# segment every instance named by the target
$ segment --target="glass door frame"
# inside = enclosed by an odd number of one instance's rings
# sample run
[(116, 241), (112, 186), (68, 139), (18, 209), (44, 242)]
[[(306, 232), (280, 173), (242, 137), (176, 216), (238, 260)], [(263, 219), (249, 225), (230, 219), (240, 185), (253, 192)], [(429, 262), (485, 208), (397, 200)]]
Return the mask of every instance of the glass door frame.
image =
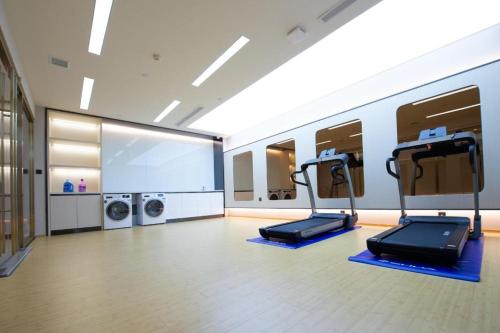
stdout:
[[(21, 111), (25, 118), (20, 117), (20, 126), (21, 130), (28, 129), (28, 140), (27, 145), (24, 141), (24, 134), (18, 139), (23, 140), (21, 147), (20, 161), (21, 165), (20, 171), (21, 169), (21, 190), (24, 190), (24, 182), (25, 180), (24, 175), (25, 165), (23, 165), (24, 159), (24, 149), (28, 149), (28, 177), (27, 177), (29, 184), (28, 190), (29, 200), (29, 233), (27, 237), (24, 237), (24, 218), (25, 220), (24, 211), (24, 200), (20, 200), (22, 217), (19, 221), (20, 225), (20, 236), (22, 240), (21, 244), (23, 248), (29, 245), (35, 237), (35, 174), (34, 169), (35, 165), (33, 155), (33, 118), (30, 113), (25, 101), (21, 96), (22, 102)], [(28, 122), (25, 128), (23, 123), (25, 119)], [(24, 192), (23, 196), (27, 194)]]
[[(17, 217), (15, 222), (17, 231), (18, 249), (26, 248), (34, 238), (34, 229), (35, 225), (34, 220), (34, 180), (33, 141), (33, 119), (26, 106), (26, 104), (20, 89), (17, 89), (16, 104), (16, 114), (15, 121), (17, 122), (16, 129), (16, 144), (15, 151), (16, 155), (14, 160), (16, 165), (17, 173), (15, 174), (17, 191), (11, 193), (16, 193), (16, 205)], [(28, 193), (24, 193), (25, 186), (25, 181), (24, 172), (26, 168), (24, 164), (24, 149), (28, 149), (28, 161), (27, 165), (28, 173)], [(25, 203), (24, 199), (26, 195), (29, 197), (29, 216), (25, 217)], [(29, 227), (29, 234), (25, 238), (25, 226), (24, 222), (25, 218), (29, 219), (28, 225)], [(28, 134), (27, 141), (24, 137), (23, 126), (27, 126)], [(27, 120), (27, 124), (23, 123)]]

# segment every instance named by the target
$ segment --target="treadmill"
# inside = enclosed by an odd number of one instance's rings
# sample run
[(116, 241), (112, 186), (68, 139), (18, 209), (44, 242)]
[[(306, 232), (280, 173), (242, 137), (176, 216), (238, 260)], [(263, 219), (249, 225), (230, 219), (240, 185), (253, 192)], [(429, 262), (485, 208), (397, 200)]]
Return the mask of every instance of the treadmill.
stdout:
[[(312, 210), (312, 214), (306, 219), (260, 228), (259, 232), (261, 236), (267, 239), (277, 239), (292, 242), (297, 242), (324, 233), (341, 229), (352, 229), (356, 223), (358, 218), (355, 208), (353, 190), (348, 167), (348, 160), (349, 158), (347, 154), (337, 154), (334, 148), (322, 151), (318, 158), (309, 160), (302, 164), (300, 171), (296, 171), (291, 174), (291, 179), (294, 183), (307, 187)], [(343, 170), (343, 179), (346, 184), (351, 206), (351, 214), (339, 213), (317, 213), (316, 208), (314, 195), (309, 176), (307, 170), (309, 166), (315, 166), (332, 161), (334, 164), (331, 168), (332, 178), (339, 179), (338, 171)], [(304, 182), (296, 180), (296, 174), (303, 174)]]
[[(432, 129), (425, 130), (420, 133), (419, 140), (399, 144), (394, 150), (391, 157), (386, 161), (386, 167), (388, 174), (397, 179), (401, 208), (401, 214), (399, 225), (368, 239), (367, 244), (369, 251), (376, 255), (387, 254), (424, 261), (428, 261), (446, 264), (453, 264), (460, 258), (464, 246), (468, 239), (478, 239), (481, 235), (481, 217), (479, 213), (479, 179), (477, 151), (477, 142), (474, 132), (460, 132), (450, 135), (446, 135), (446, 126)], [(401, 179), (399, 157), (402, 151), (417, 150), (412, 155), (413, 164), (412, 195), (415, 193), (414, 182), (422, 176), (422, 169), (418, 167), (418, 160), (425, 158), (444, 157), (451, 155), (467, 153), (469, 157), (473, 180), (474, 215), (473, 228), (470, 230), (471, 222), (468, 217), (436, 216), (407, 216), (405, 202), (403, 183)], [(420, 176), (416, 172), (416, 168), (420, 169)], [(394, 166), (394, 172), (391, 167), (392, 162)]]

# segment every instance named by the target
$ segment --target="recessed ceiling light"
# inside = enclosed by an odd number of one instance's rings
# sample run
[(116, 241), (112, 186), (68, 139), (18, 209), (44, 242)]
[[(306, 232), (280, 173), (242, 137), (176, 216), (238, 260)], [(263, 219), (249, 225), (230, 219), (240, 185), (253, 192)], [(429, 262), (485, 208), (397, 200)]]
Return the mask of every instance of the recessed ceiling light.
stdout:
[(320, 142), (316, 144), (317, 146), (320, 145), (332, 142), (331, 140), (327, 140), (327, 141)]
[(232, 57), (245, 45), (249, 42), (249, 38), (242, 36), (234, 43), (217, 59), (192, 83), (193, 86), (198, 87), (229, 60)]
[(158, 123), (159, 122), (172, 111), (182, 102), (175, 100), (169, 104), (154, 120), (154, 122)]
[[(422, 56), (499, 23), (500, 19), (500, 1), (478, 0), (472, 4), (466, 1), (442, 0), (438, 1), (428, 0), (413, 1), (383, 0), (315, 44), (229, 99), (187, 127), (226, 135), (231, 135), (319, 99), (404, 63)], [(387, 90), (394, 93), (408, 88), (408, 84), (419, 83), (419, 79), (427, 76), (432, 77), (431, 72), (456, 72), (469, 64), (461, 62), (465, 57), (440, 67), (438, 71), (432, 67), (428, 68), (429, 73), (412, 73), (415, 78), (410, 78), (404, 82), (397, 81), (378, 95), (360, 91), (356, 97), (346, 102), (347, 106), (354, 107), (356, 98), (362, 104), (385, 96)], [(330, 116), (346, 110), (341, 107), (328, 112)], [(425, 24), (421, 23), (425, 17)]]
[(88, 52), (98, 55), (102, 54), (101, 53), (102, 47), (105, 35), (113, 0), (96, 0), (95, 5), (94, 11), (91, 31), (89, 44), (88, 48)]
[(87, 110), (88, 110), (92, 93), (93, 86), (94, 82), (94, 79), (84, 77), (82, 91), (80, 107), (80, 109)]
[(427, 119), (444, 115), (451, 113), (452, 113), (469, 109), (475, 107), (480, 106), (480, 103), (472, 105), (471, 105), (464, 107), (451, 110), (434, 114), (433, 114), (426, 116)]
[(362, 132), (358, 133), (350, 135), (348, 136), (352, 138), (353, 137), (361, 136), (362, 134)]

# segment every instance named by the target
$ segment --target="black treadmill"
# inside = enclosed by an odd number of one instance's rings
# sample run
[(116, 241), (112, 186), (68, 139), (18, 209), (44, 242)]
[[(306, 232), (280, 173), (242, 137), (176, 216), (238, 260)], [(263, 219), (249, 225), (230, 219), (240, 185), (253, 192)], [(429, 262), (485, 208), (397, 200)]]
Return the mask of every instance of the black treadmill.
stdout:
[[(452, 264), (460, 258), (464, 245), (468, 239), (478, 239), (481, 235), (481, 217), (479, 213), (479, 181), (477, 155), (477, 142), (474, 132), (463, 132), (447, 135), (444, 127), (422, 131), (419, 140), (400, 144), (393, 150), (392, 157), (386, 160), (386, 168), (389, 174), (397, 179), (401, 206), (401, 215), (398, 226), (392, 228), (367, 240), (368, 249), (375, 255), (388, 254), (425, 261), (429, 261), (447, 264)], [(475, 212), (472, 231), (470, 228), (471, 223), (468, 217), (435, 216), (407, 216), (405, 210), (405, 201), (403, 185), (400, 173), (400, 166), (398, 158), (402, 151), (417, 150), (412, 154), (413, 168), (413, 177), (411, 185), (411, 194), (415, 195), (415, 181), (422, 176), (423, 169), (418, 165), (419, 159), (468, 153), (473, 179), (473, 188), (474, 208)], [(395, 171), (390, 168), (393, 162)], [(418, 176), (416, 169), (421, 170)]]
[[(301, 165), (301, 170), (293, 172), (290, 179), (295, 183), (307, 187), (311, 205), (312, 213), (309, 218), (302, 220), (284, 223), (276, 225), (260, 228), (259, 232), (261, 236), (267, 239), (274, 238), (286, 241), (297, 242), (320, 234), (339, 229), (352, 229), (357, 221), (357, 215), (355, 208), (353, 190), (348, 167), (348, 160), (349, 158), (347, 154), (336, 154), (335, 149), (333, 148), (322, 151), (317, 159), (310, 160)], [(344, 181), (347, 185), (351, 208), (351, 214), (321, 213), (317, 213), (314, 196), (309, 176), (307, 170), (309, 166), (317, 165), (328, 162), (335, 162), (330, 171), (333, 178), (338, 179), (338, 171), (343, 170), (343, 177)], [(295, 177), (298, 174), (303, 174), (305, 182), (297, 181)]]

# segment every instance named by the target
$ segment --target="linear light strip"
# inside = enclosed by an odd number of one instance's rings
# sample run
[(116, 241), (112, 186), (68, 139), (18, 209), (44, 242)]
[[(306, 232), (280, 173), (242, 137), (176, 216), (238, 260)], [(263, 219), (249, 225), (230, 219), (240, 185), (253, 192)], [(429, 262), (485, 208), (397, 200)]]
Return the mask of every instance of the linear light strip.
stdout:
[(84, 77), (82, 91), (80, 107), (80, 109), (87, 110), (88, 110), (91, 98), (94, 81), (94, 79)]
[(96, 146), (88, 146), (76, 144), (75, 145), (71, 144), (67, 144), (56, 143), (52, 144), (52, 146), (55, 150), (76, 154), (82, 153), (91, 154), (98, 153), (100, 150), (100, 148)]
[(334, 126), (333, 127), (329, 127), (328, 130), (331, 130), (342, 127), (352, 124), (357, 123), (362, 121), (359, 120), (355, 120), (348, 122)]
[(182, 102), (175, 100), (169, 104), (154, 120), (155, 124), (159, 122), (172, 111)]
[(462, 92), (477, 88), (477, 86), (471, 86), (449, 92), (421, 100), (416, 102), (412, 103), (412, 105), (417, 105), (421, 104), (438, 99), (448, 96), (456, 94)]
[(229, 60), (232, 57), (244, 46), (250, 41), (246, 36), (241, 36), (238, 40), (231, 45), (221, 56), (217, 59), (197, 78), (193, 81), (192, 86), (198, 87)]
[(348, 136), (352, 138), (353, 137), (361, 136), (362, 134), (362, 132), (358, 133), (350, 135)]
[(328, 141), (324, 141), (316, 144), (316, 145), (320, 145), (332, 142), (331, 140), (326, 140)]
[(125, 134), (128, 136), (132, 135), (144, 137), (157, 137), (165, 139), (169, 139), (178, 141), (182, 141), (192, 143), (199, 143), (214, 144), (212, 139), (183, 135), (176, 134), (160, 131), (141, 129), (143, 128), (132, 127), (119, 125), (108, 123), (103, 123), (102, 128), (104, 132), (109, 132)]
[(480, 106), (480, 103), (472, 105), (471, 105), (464, 107), (451, 110), (443, 112), (430, 115), (426, 116), (427, 119), (444, 115), (451, 113), (452, 113), (469, 109), (475, 107)]
[(102, 54), (101, 53), (105, 35), (108, 22), (113, 2), (113, 0), (96, 0), (95, 5), (94, 11), (91, 31), (88, 49), (88, 52), (98, 55)]
[(58, 118), (51, 118), (51, 122), (52, 124), (60, 127), (64, 127), (76, 129), (89, 130), (97, 130), (99, 124), (84, 122), (67, 120)]

